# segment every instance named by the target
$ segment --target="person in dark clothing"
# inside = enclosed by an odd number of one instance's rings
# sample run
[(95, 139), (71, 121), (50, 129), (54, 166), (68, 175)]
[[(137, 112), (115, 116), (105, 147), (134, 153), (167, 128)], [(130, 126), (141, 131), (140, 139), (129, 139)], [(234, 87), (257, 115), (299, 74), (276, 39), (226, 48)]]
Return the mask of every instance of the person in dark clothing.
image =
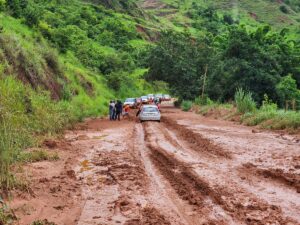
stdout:
[(117, 118), (120, 122), (120, 117), (122, 113), (123, 109), (123, 105), (121, 101), (119, 100), (118, 100), (115, 106), (116, 110), (116, 114), (115, 121)]

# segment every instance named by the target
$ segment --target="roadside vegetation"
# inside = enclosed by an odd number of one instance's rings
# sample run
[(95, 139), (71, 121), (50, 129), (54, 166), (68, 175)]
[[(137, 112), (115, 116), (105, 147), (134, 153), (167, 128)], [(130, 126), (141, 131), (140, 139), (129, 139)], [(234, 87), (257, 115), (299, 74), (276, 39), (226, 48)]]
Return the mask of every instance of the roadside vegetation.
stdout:
[[(151, 48), (148, 62), (149, 72), (147, 76), (148, 80), (162, 80), (168, 83), (172, 94), (178, 97), (178, 104), (185, 112), (200, 104), (199, 113), (210, 115), (214, 111), (221, 117), (226, 119), (239, 117), (244, 124), (251, 125), (259, 125), (266, 128), (275, 129), (299, 129), (300, 92), (300, 49), (299, 28), (295, 26), (289, 26), (290, 29), (282, 29), (276, 22), (267, 24), (259, 22), (256, 17), (263, 18), (264, 22), (275, 21), (275, 17), (293, 12), (293, 16), (289, 17), (297, 24), (298, 8), (297, 4), (291, 0), (281, 3), (258, 1), (252, 4), (248, 1), (239, 1), (233, 6), (227, 1), (217, 1), (213, 3), (209, 1), (190, 1), (181, 2), (162, 1), (173, 6), (176, 11), (171, 20), (173, 21), (182, 14), (192, 26), (181, 31), (170, 29), (161, 33), (161, 37), (156, 46)], [(259, 14), (261, 9), (265, 10), (274, 9), (273, 19)], [(253, 9), (251, 18), (244, 13), (248, 10)], [(232, 8), (232, 14), (225, 13), (224, 8)], [(241, 11), (233, 13), (234, 8)]]
[(37, 146), (46, 138), (61, 132), (76, 122), (88, 117), (103, 116), (107, 114), (109, 100), (140, 96), (144, 93), (161, 92), (167, 88), (164, 82), (149, 83), (143, 78), (148, 69), (145, 65), (145, 53), (151, 44), (136, 31), (136, 21), (124, 12), (139, 14), (135, 4), (129, 1), (124, 5), (117, 4), (109, 5), (94, 4), (80, 1), (70, 1), (64, 2), (50, 1), (41, 3), (37, 1), (29, 0), (20, 1), (12, 0), (0, 1), (0, 197), (14, 188), (19, 188), (19, 182), (13, 172), (12, 167), (15, 163), (34, 162), (44, 160), (56, 160), (58, 156), (49, 154), (44, 150), (29, 152), (23, 150)]
[(192, 102), (191, 106), (186, 110), (182, 110), (187, 111), (192, 110), (202, 115), (207, 116), (211, 116), (217, 118), (228, 120), (232, 120), (240, 122), (245, 125), (250, 126), (258, 126), (265, 129), (282, 130), (286, 129), (291, 132), (299, 131), (300, 125), (300, 112), (291, 110), (292, 109), (287, 110), (278, 108), (278, 105), (270, 100), (267, 95), (264, 96), (264, 100), (260, 106), (257, 106), (257, 103), (251, 98), (252, 94), (243, 90), (244, 89), (237, 89), (235, 96), (235, 101), (232, 103), (225, 103), (215, 102), (206, 97), (205, 101), (199, 101), (199, 98)]

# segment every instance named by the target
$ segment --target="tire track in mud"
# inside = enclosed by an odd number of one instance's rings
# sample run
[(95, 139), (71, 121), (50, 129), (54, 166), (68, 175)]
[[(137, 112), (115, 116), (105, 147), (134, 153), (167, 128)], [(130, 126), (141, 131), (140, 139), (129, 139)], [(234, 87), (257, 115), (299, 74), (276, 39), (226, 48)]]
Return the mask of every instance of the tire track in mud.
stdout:
[[(217, 198), (212, 194), (216, 193), (211, 191), (209, 185), (204, 181), (198, 178), (195, 175), (193, 171), (189, 169), (191, 165), (187, 165), (183, 162), (176, 160), (173, 156), (157, 145), (154, 145), (150, 139), (153, 138), (151, 133), (149, 132), (148, 125), (143, 124), (145, 135), (145, 139), (147, 147), (152, 151), (150, 156), (154, 165), (158, 168), (160, 172), (169, 182), (178, 195), (181, 199), (188, 202), (193, 208), (195, 214), (200, 214), (204, 221), (197, 223), (202, 225), (211, 224), (237, 224), (230, 218), (222, 212), (214, 216), (214, 210), (223, 211), (219, 209), (215, 209), (207, 200), (207, 196), (211, 196), (213, 200), (218, 202), (222, 201), (221, 198)], [(164, 136), (168, 138), (168, 135)]]
[(281, 169), (270, 168), (266, 169), (262, 168), (259, 168), (255, 165), (251, 163), (247, 163), (245, 164), (244, 164), (242, 169), (246, 170), (245, 171), (254, 175), (260, 176), (264, 178), (269, 179), (280, 182), (281, 183), (287, 186), (295, 189), (297, 193), (300, 193), (300, 174), (291, 173), (285, 172)]
[(188, 142), (192, 149), (196, 151), (203, 152), (215, 157), (223, 157), (229, 159), (233, 158), (232, 157), (231, 153), (225, 150), (221, 147), (211, 142), (209, 139), (205, 138), (200, 134), (196, 133), (182, 125), (178, 124), (176, 121), (166, 117), (162, 117), (162, 120), (165, 125), (175, 131), (178, 135), (186, 141)]
[(86, 198), (86, 203), (83, 209), (81, 217), (78, 222), (78, 225), (95, 224), (115, 224), (138, 225), (145, 225), (143, 224), (155, 225), (159, 224), (166, 225), (172, 224), (153, 203), (148, 200), (148, 178), (138, 152), (136, 150), (134, 144), (131, 140), (133, 140), (135, 135), (133, 131), (134, 123), (122, 130), (127, 132), (110, 133), (112, 130), (109, 131), (110, 135), (103, 135), (103, 133), (97, 132), (94, 134), (95, 138), (87, 139), (76, 144), (80, 147), (91, 148), (89, 157), (82, 162), (83, 166), (80, 171), (80, 179), (85, 183), (84, 190)]
[(145, 143), (145, 133), (141, 124), (136, 124), (136, 149), (139, 150), (141, 159), (143, 161), (147, 175), (150, 181), (148, 188), (149, 194), (148, 192), (149, 197), (154, 204), (161, 210), (159, 211), (168, 217), (166, 218), (170, 218), (169, 221), (172, 221), (172, 225), (178, 224), (195, 225), (204, 223), (200, 222), (205, 220), (194, 212), (194, 208), (181, 199), (177, 194), (177, 192), (170, 186), (168, 182), (158, 169), (152, 162), (151, 157), (152, 153)]
[[(221, 186), (214, 180), (209, 181), (202, 179), (198, 172), (190, 165), (179, 159), (165, 149), (161, 148), (157, 142), (159, 140), (154, 136), (160, 134), (154, 134), (149, 132), (150, 125), (144, 125), (145, 137), (148, 147), (152, 153), (151, 157), (154, 163), (176, 191), (180, 197), (196, 207), (200, 214), (203, 207), (204, 199), (209, 196), (213, 203), (221, 207), (232, 218), (231, 222), (227, 222), (215, 220), (209, 221), (214, 224), (232, 224), (232, 222), (237, 224), (243, 223), (248, 224), (298, 224), (297, 222), (287, 217), (283, 216), (281, 208), (277, 206), (269, 204), (263, 200), (248, 192), (240, 187), (226, 186)], [(197, 144), (201, 146), (204, 144), (209, 143), (204, 138), (204, 143), (200, 144), (201, 140), (197, 138)], [(185, 139), (187, 135), (181, 135), (181, 138)], [(239, 190), (242, 193), (234, 193)], [(171, 143), (175, 141), (167, 140)], [(186, 140), (189, 141), (190, 137)], [(233, 222), (237, 220), (239, 222)], [(182, 134), (182, 132), (177, 133)]]

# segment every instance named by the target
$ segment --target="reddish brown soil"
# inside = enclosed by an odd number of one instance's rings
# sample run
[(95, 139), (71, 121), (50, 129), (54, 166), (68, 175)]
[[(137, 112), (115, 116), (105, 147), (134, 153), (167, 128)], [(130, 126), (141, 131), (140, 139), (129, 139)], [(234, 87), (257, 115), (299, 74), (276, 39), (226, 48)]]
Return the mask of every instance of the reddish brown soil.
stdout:
[(291, 225), (300, 224), (299, 172), (300, 146), (294, 136), (280, 135), (267, 131), (252, 132), (251, 128), (246, 127), (229, 122), (205, 118), (190, 112), (184, 112), (169, 106), (162, 107), (162, 123), (152, 122), (138, 123), (132, 114), (131, 120), (115, 121), (111, 122), (106, 119), (89, 120), (76, 126), (75, 130), (66, 132), (64, 140), (58, 142), (48, 141), (44, 144), (50, 149), (59, 153), (61, 160), (53, 162), (42, 162), (26, 165), (25, 170), (31, 181), (31, 188), (34, 194), (16, 193), (11, 204), (19, 219), (19, 224), (30, 224), (35, 220), (47, 219), (58, 224), (77, 225), (96, 224), (156, 225), (173, 224), (177, 225), (224, 224), (282, 224)]

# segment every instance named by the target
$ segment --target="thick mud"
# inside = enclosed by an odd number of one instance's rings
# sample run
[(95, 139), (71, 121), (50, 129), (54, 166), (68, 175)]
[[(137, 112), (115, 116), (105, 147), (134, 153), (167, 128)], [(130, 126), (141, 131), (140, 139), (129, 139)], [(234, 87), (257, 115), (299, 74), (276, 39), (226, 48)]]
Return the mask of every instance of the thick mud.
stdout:
[[(38, 219), (46, 219), (57, 224), (76, 225), (98, 224), (153, 225), (167, 224), (184, 225), (240, 224), (267, 225), (300, 225), (300, 196), (299, 192), (300, 172), (300, 146), (295, 136), (283, 135), (264, 131), (252, 132), (251, 128), (241, 126), (233, 123), (208, 119), (192, 113), (187, 113), (165, 105), (162, 109), (163, 117), (161, 123), (153, 122), (139, 123), (133, 119), (113, 122), (104, 119), (90, 120), (77, 126), (76, 130), (66, 132), (64, 141), (68, 146), (57, 145), (55, 148), (62, 157), (58, 162), (42, 162), (26, 166), (34, 181), (32, 190), (35, 194), (16, 197), (13, 206), (19, 219), (19, 224), (29, 224)], [(26, 208), (30, 209), (25, 212), (20, 209)]]

